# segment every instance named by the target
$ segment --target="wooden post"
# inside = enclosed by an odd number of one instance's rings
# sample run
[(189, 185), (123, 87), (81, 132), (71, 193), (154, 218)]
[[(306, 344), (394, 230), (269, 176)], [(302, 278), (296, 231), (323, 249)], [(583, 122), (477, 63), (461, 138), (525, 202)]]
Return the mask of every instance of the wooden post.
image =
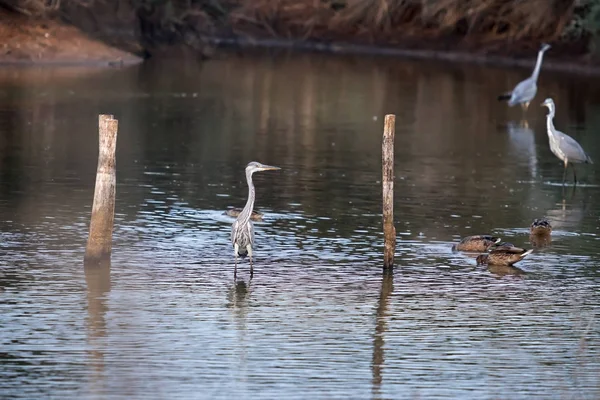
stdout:
[(116, 189), (116, 161), (115, 156), (118, 125), (118, 120), (114, 119), (112, 115), (99, 115), (99, 150), (98, 163), (92, 212), (89, 235), (85, 255), (85, 264), (100, 263), (110, 258), (111, 253)]
[(383, 192), (383, 220), (384, 242), (384, 268), (389, 269), (393, 268), (396, 242), (396, 230), (393, 222), (394, 168), (394, 147), (395, 125), (395, 115), (389, 114), (385, 116), (382, 150), (382, 166), (383, 176), (382, 180)]

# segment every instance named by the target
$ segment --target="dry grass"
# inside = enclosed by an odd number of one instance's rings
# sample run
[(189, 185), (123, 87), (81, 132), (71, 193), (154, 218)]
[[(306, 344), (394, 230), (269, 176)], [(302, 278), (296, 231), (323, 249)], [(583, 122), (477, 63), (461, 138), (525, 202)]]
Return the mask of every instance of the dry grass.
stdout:
[(357, 37), (375, 41), (387, 42), (412, 36), (439, 37), (449, 35), (487, 41), (549, 40), (558, 37), (572, 16), (573, 1), (547, 0), (268, 0), (238, 0), (238, 5), (230, 14), (231, 25), (242, 31), (250, 30), (276, 37), (285, 37), (323, 39), (352, 38)]

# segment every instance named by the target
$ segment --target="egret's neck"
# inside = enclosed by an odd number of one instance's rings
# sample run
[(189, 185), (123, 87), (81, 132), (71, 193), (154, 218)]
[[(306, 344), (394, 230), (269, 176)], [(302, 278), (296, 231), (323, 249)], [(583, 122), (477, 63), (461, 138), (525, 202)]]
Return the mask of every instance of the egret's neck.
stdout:
[(541, 67), (544, 54), (545, 51), (544, 50), (540, 50), (538, 53), (537, 61), (533, 72), (532, 77), (535, 80), (539, 79), (538, 78)]

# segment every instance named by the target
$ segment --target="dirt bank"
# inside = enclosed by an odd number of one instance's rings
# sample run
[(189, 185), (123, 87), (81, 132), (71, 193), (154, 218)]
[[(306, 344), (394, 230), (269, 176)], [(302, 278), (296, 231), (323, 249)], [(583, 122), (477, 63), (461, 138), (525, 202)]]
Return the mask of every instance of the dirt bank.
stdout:
[(54, 19), (31, 18), (0, 8), (0, 64), (59, 64), (63, 65), (76, 64), (105, 65), (116, 65), (138, 63), (142, 59), (134, 55), (107, 45), (97, 40), (92, 39), (75, 27), (64, 24)]

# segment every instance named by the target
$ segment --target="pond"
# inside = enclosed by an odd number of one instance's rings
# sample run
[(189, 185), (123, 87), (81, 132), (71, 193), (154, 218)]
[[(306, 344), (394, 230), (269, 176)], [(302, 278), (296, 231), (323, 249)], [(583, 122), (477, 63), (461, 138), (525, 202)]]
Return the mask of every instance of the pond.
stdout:
[[(598, 398), (600, 394), (600, 229), (600, 180), (596, 165), (578, 165), (579, 184), (562, 186), (563, 165), (549, 150), (542, 99), (552, 97), (557, 104), (556, 127), (577, 139), (594, 160), (600, 161), (600, 84), (594, 78), (541, 71), (538, 94), (526, 114), (495, 99), (529, 74), (529, 70), (379, 58), (306, 54), (221, 52), (214, 61), (164, 60), (121, 69), (61, 68), (0, 68), (0, 385), (3, 398), (428, 398)], [(100, 113), (114, 114), (119, 121), (117, 152), (117, 198), (111, 266), (83, 268), (97, 159), (97, 118)], [(551, 245), (537, 249), (513, 269), (477, 266), (474, 255), (451, 252), (451, 244), (470, 234), (492, 234), (529, 249), (529, 224), (545, 215), (554, 227)], [(266, 215), (256, 224), (255, 274), (250, 280), (248, 260), (241, 260), (234, 281), (230, 230), (233, 219), (222, 213), (229, 207), (243, 207), (248, 196), (243, 167), (254, 159), (283, 169), (254, 174), (258, 209)], [(384, 114), (396, 113), (395, 223), (398, 236), (395, 273), (382, 274), (381, 189), (381, 144)]]

